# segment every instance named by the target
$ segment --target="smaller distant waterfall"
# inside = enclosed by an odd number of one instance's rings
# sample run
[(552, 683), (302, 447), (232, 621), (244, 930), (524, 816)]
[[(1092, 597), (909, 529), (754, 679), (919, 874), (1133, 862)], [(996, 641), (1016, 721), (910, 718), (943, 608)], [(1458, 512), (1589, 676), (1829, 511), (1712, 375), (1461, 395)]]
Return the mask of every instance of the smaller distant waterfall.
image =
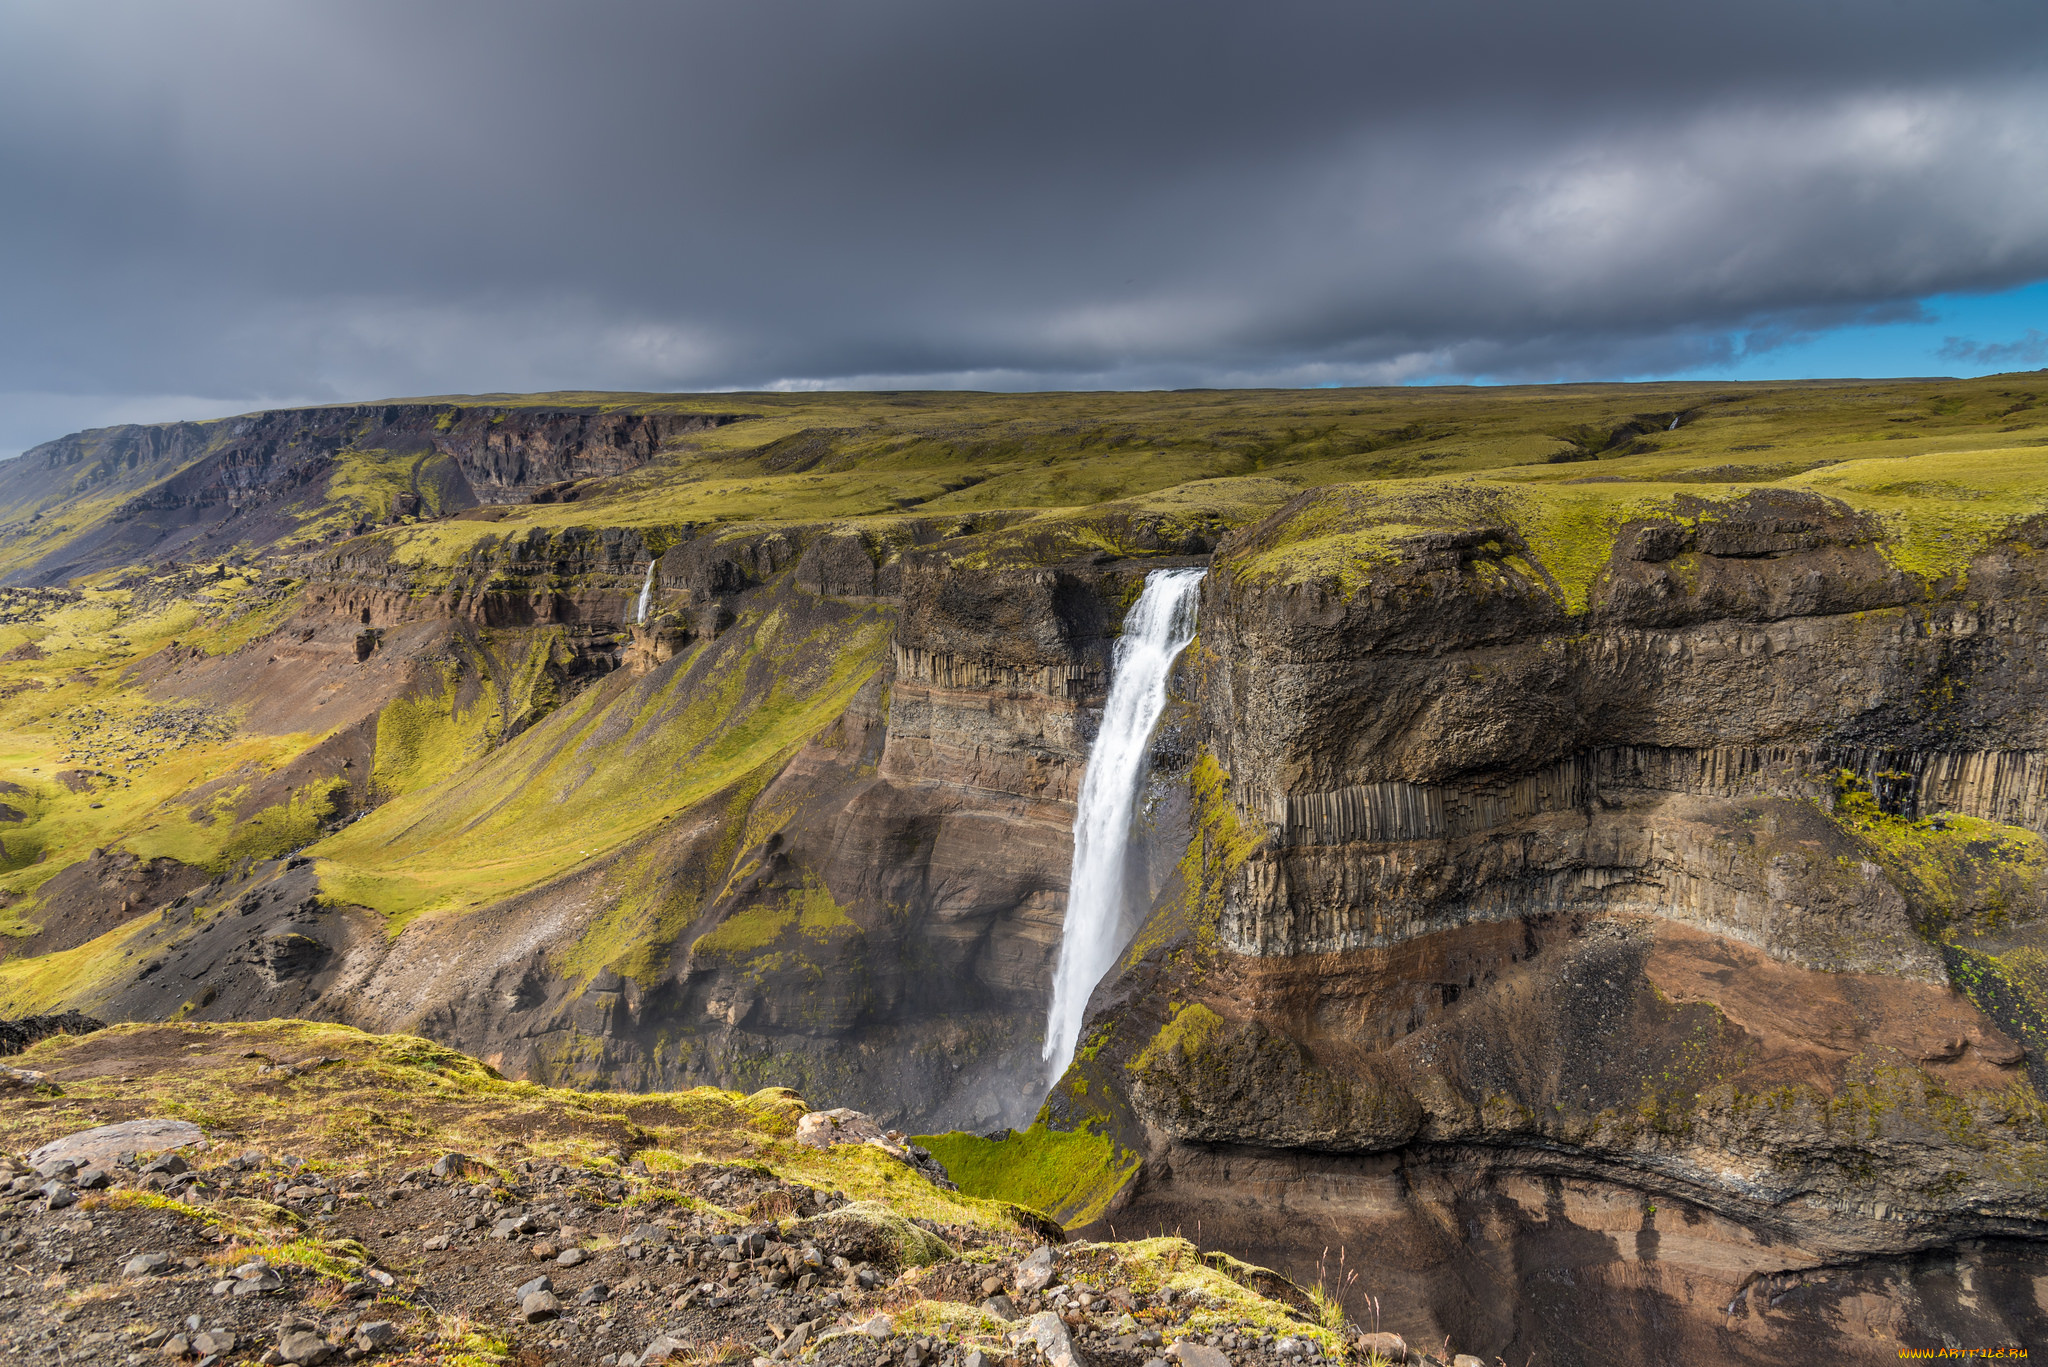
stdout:
[(650, 611), (656, 568), (659, 560), (650, 560), (646, 577), (638, 601), (636, 624), (644, 625)]
[(1140, 596), (1128, 614), (1115, 647), (1111, 684), (1099, 734), (1086, 764), (1076, 813), (1069, 893), (1056, 968), (1043, 1055), (1056, 1081), (1073, 1059), (1090, 994), (1113, 965), (1121, 949), (1125, 863), (1137, 799), (1144, 780), (1153, 731), (1164, 711), (1170, 666), (1194, 637), (1202, 569), (1177, 569), (1149, 573)]
[(1667, 431), (1676, 429), (1680, 421), (1680, 415), (1674, 415), (1674, 416), (1667, 428)]

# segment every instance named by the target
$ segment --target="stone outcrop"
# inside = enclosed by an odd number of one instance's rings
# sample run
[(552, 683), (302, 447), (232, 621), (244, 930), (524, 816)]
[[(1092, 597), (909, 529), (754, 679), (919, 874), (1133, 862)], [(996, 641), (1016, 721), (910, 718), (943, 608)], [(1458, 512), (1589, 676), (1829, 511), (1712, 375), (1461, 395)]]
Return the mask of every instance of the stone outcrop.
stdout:
[[(1308, 1246), (1380, 1251), (1368, 1291), (1403, 1335), (1558, 1361), (1597, 1341), (1639, 1362), (1767, 1361), (1797, 1345), (1845, 1361), (1892, 1357), (1856, 1336), (1884, 1332), (1883, 1287), (1939, 1298), (1946, 1279), (2038, 1277), (2048, 1139), (2036, 966), (2048, 941), (2043, 672), (2048, 663), (2048, 592), (2034, 523), (2016, 525), (1951, 582), (1930, 586), (1891, 567), (1869, 522), (1818, 496), (1775, 493), (1720, 506), (1709, 521), (1625, 527), (1582, 612), (1566, 613), (1509, 522), (1416, 536), (1354, 579), (1288, 578), (1270, 554), (1316, 496), (1219, 549), (1186, 682), (1216, 767), (1188, 878), (1164, 899), (1093, 1011), (1099, 1047), (1053, 1094), (1057, 1121), (1109, 1127), (1148, 1161), (1111, 1216), (1120, 1232), (1201, 1225), (1239, 1253), (1301, 1275)], [(2034, 1296), (2003, 1291), (1962, 1316), (1992, 1343), (2036, 1333)], [(1568, 1269), (1573, 1296), (1548, 1290)]]

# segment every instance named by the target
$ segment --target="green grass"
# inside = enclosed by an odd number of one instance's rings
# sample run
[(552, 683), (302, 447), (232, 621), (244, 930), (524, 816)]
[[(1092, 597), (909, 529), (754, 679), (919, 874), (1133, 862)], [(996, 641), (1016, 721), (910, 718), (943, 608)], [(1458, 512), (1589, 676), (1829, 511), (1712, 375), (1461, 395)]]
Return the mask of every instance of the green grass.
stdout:
[(1695, 527), (1735, 500), (1772, 487), (1814, 492), (1874, 518), (1880, 530), (1879, 549), (1891, 564), (1934, 585), (1964, 572), (1973, 557), (2020, 521), (2048, 511), (2048, 451), (2012, 448), (1932, 452), (1910, 457), (1848, 460), (1774, 480), (1745, 483), (1671, 482), (1641, 459), (1613, 461), (1613, 482), (1574, 484), (1508, 470), (1457, 480), (1384, 480), (1322, 487), (1289, 514), (1262, 526), (1228, 563), (1240, 577), (1284, 583), (1327, 582), (1346, 598), (1359, 592), (1377, 571), (1408, 558), (1416, 537), (1475, 529), (1498, 532), (1486, 550), (1509, 571), (1534, 572), (1547, 582), (1567, 612), (1585, 612), (1624, 525), (1648, 519)]
[[(290, 591), (273, 580), (173, 576), (123, 586), (86, 588), (80, 600), (25, 621), (0, 625), (0, 652), (32, 643), (42, 658), (0, 661), (0, 779), (19, 789), (4, 799), (27, 819), (0, 826), (0, 891), (17, 899), (0, 914), (0, 935), (27, 935), (39, 924), (38, 891), (48, 879), (94, 848), (122, 848), (142, 858), (169, 856), (216, 872), (243, 856), (274, 854), (307, 842), (335, 798), (335, 783), (302, 788), (279, 803), (252, 808), (248, 796), (259, 781), (324, 738), (320, 733), (260, 734), (239, 730), (233, 713), (217, 714), (217, 724), (197, 739), (168, 739), (156, 717), (166, 704), (137, 687), (127, 670), (172, 642), (213, 654), (236, 650), (276, 623), (289, 606)], [(82, 719), (94, 729), (74, 734)]]
[(1089, 1131), (1060, 1131), (1038, 1124), (997, 1141), (959, 1131), (916, 1138), (946, 1167), (953, 1181), (967, 1194), (1013, 1203), (1046, 1213), (1070, 1228), (1094, 1221), (1116, 1194), (1130, 1181), (1140, 1163), (1138, 1156), (1120, 1150), (1108, 1137)]
[(394, 933), (417, 914), (477, 908), (607, 859), (692, 807), (735, 786), (831, 724), (883, 662), (890, 617), (881, 609), (848, 609), (837, 622), (802, 627), (778, 606), (758, 609), (668, 672), (612, 680), (584, 692), (512, 741), (434, 783), (404, 793), (314, 848), (323, 886), (332, 896), (382, 911)]

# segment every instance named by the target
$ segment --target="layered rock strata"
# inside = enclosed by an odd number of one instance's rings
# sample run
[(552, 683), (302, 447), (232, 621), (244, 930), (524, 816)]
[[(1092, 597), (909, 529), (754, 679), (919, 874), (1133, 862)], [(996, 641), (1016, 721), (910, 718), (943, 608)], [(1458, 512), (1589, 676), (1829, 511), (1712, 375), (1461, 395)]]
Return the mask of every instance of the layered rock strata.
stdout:
[(1395, 1330), (1541, 1361), (1773, 1361), (1792, 1348), (1873, 1363), (1935, 1329), (1975, 1343), (2022, 1341), (2041, 1327), (2034, 1285), (2048, 1286), (2048, 1107), (2040, 1090), (2048, 910), (2041, 675), (2048, 658), (2048, 587), (2036, 524), (2018, 525), (1952, 580), (1932, 585), (1891, 568), (1874, 525), (1817, 496), (1770, 495), (1723, 506), (1711, 521), (1627, 526), (1580, 612), (1569, 613), (1511, 522), (1412, 536), (1349, 583), (1273, 572), (1295, 507), (1220, 549), (1185, 687), (1202, 715), (1213, 783), (1190, 865), (1095, 1004), (1095, 1053), (1054, 1094), (1055, 1118), (1112, 1132), (1149, 1159), (1112, 1218), (1118, 1229), (1193, 1227), (1301, 1276), (1308, 1248), (1348, 1248)]

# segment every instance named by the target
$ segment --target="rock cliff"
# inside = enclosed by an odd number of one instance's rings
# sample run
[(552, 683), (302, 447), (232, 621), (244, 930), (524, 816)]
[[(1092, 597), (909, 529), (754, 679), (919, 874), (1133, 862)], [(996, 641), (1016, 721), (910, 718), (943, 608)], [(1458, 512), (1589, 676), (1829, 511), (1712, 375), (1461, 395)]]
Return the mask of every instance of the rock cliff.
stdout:
[[(1432, 497), (1433, 527), (1382, 489), (1314, 492), (1220, 547), (1188, 680), (1210, 756), (1209, 814), (1187, 875), (1098, 1000), (1096, 1051), (1054, 1094), (1057, 1119), (1109, 1128), (1147, 1160), (1113, 1217), (1119, 1229), (1202, 1225), (1280, 1262), (1304, 1243), (1391, 1250), (1403, 1270), (1377, 1287), (1401, 1332), (1506, 1350), (1604, 1341), (1616, 1361), (1767, 1361), (1797, 1344), (1840, 1361), (1893, 1357), (1900, 1326), (1924, 1311), (1970, 1342), (2025, 1341), (2036, 1329), (2035, 1282), (2048, 1123), (2040, 1092), (2048, 881), (2039, 678), (2048, 595), (2039, 519), (2013, 519), (1934, 577), (1900, 570), (1890, 528), (1819, 492), (1776, 490), (1630, 510), (1578, 600), (1533, 548), (1535, 510), (1484, 492)], [(1309, 535), (1335, 501), (1352, 544), (1333, 557)]]

